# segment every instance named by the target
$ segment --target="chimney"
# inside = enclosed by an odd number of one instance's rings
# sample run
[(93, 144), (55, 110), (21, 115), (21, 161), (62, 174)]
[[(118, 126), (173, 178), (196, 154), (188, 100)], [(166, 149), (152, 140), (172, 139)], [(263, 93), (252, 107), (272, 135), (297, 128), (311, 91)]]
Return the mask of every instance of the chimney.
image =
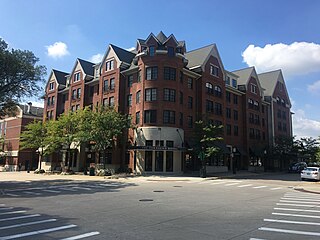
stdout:
[(31, 111), (32, 102), (28, 102), (28, 106), (27, 113), (29, 113), (30, 115)]

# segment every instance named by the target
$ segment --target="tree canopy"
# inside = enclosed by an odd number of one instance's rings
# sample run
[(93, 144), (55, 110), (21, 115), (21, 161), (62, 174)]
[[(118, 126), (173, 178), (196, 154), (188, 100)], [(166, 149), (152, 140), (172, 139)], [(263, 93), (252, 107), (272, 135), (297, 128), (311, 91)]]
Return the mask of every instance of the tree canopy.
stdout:
[(7, 43), (0, 37), (0, 116), (12, 113), (16, 110), (15, 106), (21, 98), (26, 97), (36, 96), (40, 92), (41, 88), (39, 84), (43, 82), (45, 78), (43, 78), (46, 73), (46, 67), (42, 65), (36, 65), (39, 60), (34, 54), (33, 52), (26, 50), (14, 49), (10, 49)]

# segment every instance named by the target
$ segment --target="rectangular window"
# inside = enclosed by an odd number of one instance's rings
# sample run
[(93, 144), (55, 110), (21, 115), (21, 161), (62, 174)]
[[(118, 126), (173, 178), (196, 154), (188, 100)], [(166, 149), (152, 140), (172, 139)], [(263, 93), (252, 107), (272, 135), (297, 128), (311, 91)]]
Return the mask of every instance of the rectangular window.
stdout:
[(190, 96), (188, 96), (188, 108), (191, 109), (193, 108), (193, 98)]
[(188, 78), (187, 82), (187, 86), (189, 89), (193, 89), (193, 79), (192, 78)]
[(110, 97), (109, 100), (109, 105), (110, 107), (114, 107), (115, 103), (114, 102), (114, 97)]
[(260, 138), (261, 140), (261, 135), (260, 130), (256, 129), (255, 132), (255, 138), (259, 140)]
[(140, 103), (140, 101), (141, 91), (139, 90), (136, 94), (136, 103)]
[(164, 146), (164, 140), (156, 140), (155, 142), (155, 146), (162, 147)]
[(218, 115), (222, 115), (222, 104), (218, 103), (215, 103), (215, 114)]
[(163, 170), (163, 164), (164, 158), (163, 160), (164, 154), (164, 152), (162, 151), (156, 151), (155, 154), (155, 171), (160, 172), (164, 171)]
[(287, 132), (287, 128), (286, 123), (283, 123), (282, 131), (283, 130), (285, 132)]
[(168, 55), (169, 57), (173, 57), (175, 55), (174, 48), (172, 47), (168, 47)]
[(106, 106), (104, 107), (108, 106), (108, 98), (104, 98), (103, 101), (103, 106)]
[(265, 124), (265, 120), (266, 119), (262, 118), (262, 125), (264, 128)]
[(282, 119), (286, 120), (286, 112), (284, 111), (282, 111)]
[(51, 105), (54, 105), (55, 103), (55, 98), (56, 97), (52, 96), (51, 101)]
[(251, 92), (255, 94), (257, 94), (257, 86), (255, 84), (251, 84), (250, 86), (251, 88)]
[(230, 119), (231, 119), (231, 109), (230, 108), (226, 108), (226, 117)]
[(254, 129), (252, 128), (250, 128), (249, 131), (249, 137), (250, 139), (254, 139), (255, 135)]
[(210, 74), (217, 77), (219, 76), (219, 68), (217, 66), (211, 65), (210, 68)]
[(168, 140), (166, 142), (166, 147), (174, 147), (174, 141)]
[(183, 83), (183, 79), (184, 75), (182, 71), (180, 71), (180, 83)]
[(174, 68), (168, 67), (164, 67), (164, 80), (176, 80), (176, 69)]
[(76, 82), (80, 81), (80, 72), (76, 73), (74, 75), (74, 82)]
[(226, 92), (226, 101), (230, 103), (231, 101), (231, 93), (227, 91)]
[(254, 123), (254, 114), (253, 113), (249, 113), (249, 123), (253, 123), (252, 124)]
[(157, 114), (156, 110), (145, 110), (144, 113), (144, 123), (156, 123), (157, 115)]
[(193, 117), (191, 116), (187, 116), (187, 120), (188, 128), (192, 128), (193, 126)]
[(79, 110), (80, 109), (80, 105), (78, 103), (76, 106), (76, 110)]
[(150, 67), (146, 68), (146, 80), (156, 80), (158, 75), (158, 67)]
[(231, 125), (230, 124), (226, 124), (226, 133), (227, 135), (231, 135)]
[(49, 91), (54, 90), (54, 82), (50, 82), (49, 85)]
[(236, 110), (233, 111), (234, 115), (233, 113), (234, 117), (234, 121), (235, 119), (237, 122), (238, 118), (238, 111)]
[(146, 140), (146, 146), (153, 146), (153, 140)]
[(183, 126), (183, 113), (180, 112), (179, 115), (179, 122), (180, 126)]
[(145, 171), (152, 171), (152, 158), (153, 152), (151, 151), (146, 151), (145, 154)]
[(233, 95), (233, 102), (234, 104), (238, 104), (238, 96), (234, 94)]
[(77, 96), (77, 91), (75, 88), (72, 92), (72, 99), (75, 100)]
[(140, 83), (141, 81), (141, 70), (139, 70), (137, 76), (137, 82)]
[(232, 87), (237, 88), (237, 80), (233, 79), (232, 80)]
[(47, 106), (50, 106), (51, 102), (51, 98), (49, 96), (47, 99)]
[(180, 91), (179, 96), (179, 100), (180, 104), (183, 104), (183, 93), (184, 92)]
[(134, 123), (139, 124), (140, 122), (140, 112), (136, 112), (136, 122)]
[(206, 101), (206, 112), (210, 112), (213, 113), (214, 111), (214, 106), (213, 101), (207, 100)]
[(166, 124), (175, 124), (175, 111), (164, 110), (163, 113), (163, 123)]
[(238, 136), (239, 129), (238, 126), (235, 125), (234, 128), (234, 136)]
[(175, 98), (176, 92), (174, 89), (170, 89), (166, 88), (164, 90), (164, 101), (166, 101), (175, 102)]
[(77, 91), (77, 98), (80, 99), (81, 95), (81, 88), (78, 88)]
[(226, 84), (226, 85), (230, 86), (230, 77), (228, 76), (226, 76), (226, 82), (225, 80)]
[(110, 81), (110, 90), (114, 90), (115, 88), (115, 78), (111, 78)]
[(280, 118), (281, 118), (281, 110), (278, 109), (277, 113), (277, 117)]
[(129, 107), (132, 106), (132, 94), (129, 94), (127, 97), (127, 104)]
[(113, 59), (111, 60), (106, 61), (106, 71), (113, 70), (114, 68), (114, 60)]
[(156, 101), (157, 99), (157, 89), (155, 88), (147, 88), (149, 89), (145, 89), (145, 101)]
[(94, 86), (90, 86), (89, 91), (89, 95), (91, 98), (94, 94)]
[(166, 151), (166, 172), (173, 172), (173, 151)]
[(150, 46), (149, 49), (149, 54), (150, 56), (154, 56), (155, 54), (155, 47), (154, 46)]
[(259, 125), (260, 125), (260, 116), (255, 114), (254, 119), (254, 124)]
[(129, 75), (128, 78), (128, 86), (129, 88), (132, 87), (133, 81), (133, 75)]

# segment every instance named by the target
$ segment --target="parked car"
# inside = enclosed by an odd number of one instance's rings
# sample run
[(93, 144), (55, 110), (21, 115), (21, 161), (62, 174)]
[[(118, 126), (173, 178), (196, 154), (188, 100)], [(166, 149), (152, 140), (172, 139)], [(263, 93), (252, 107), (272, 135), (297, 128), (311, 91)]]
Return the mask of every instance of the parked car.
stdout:
[(289, 166), (289, 172), (291, 172), (300, 173), (303, 169), (307, 168), (307, 164), (304, 162), (297, 162), (299, 163), (294, 163)]
[(307, 167), (307, 168), (301, 171), (301, 180), (310, 179), (314, 180), (318, 180), (319, 182), (320, 178), (320, 167)]

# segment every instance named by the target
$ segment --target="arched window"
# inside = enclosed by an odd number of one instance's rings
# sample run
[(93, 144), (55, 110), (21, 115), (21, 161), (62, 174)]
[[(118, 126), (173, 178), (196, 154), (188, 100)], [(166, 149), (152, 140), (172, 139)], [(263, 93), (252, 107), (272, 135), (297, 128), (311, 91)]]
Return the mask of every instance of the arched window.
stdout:
[(222, 91), (220, 87), (219, 86), (215, 86), (214, 88), (215, 96), (220, 97), (222, 96)]
[(276, 98), (277, 104), (281, 104), (280, 99), (279, 97)]
[(213, 85), (211, 83), (207, 82), (206, 85), (206, 87), (207, 93), (212, 94), (213, 94)]
[(285, 106), (286, 104), (284, 99), (281, 99), (281, 102), (282, 106)]
[(256, 101), (254, 101), (254, 108), (255, 110), (259, 110), (260, 108), (259, 107), (259, 103)]

